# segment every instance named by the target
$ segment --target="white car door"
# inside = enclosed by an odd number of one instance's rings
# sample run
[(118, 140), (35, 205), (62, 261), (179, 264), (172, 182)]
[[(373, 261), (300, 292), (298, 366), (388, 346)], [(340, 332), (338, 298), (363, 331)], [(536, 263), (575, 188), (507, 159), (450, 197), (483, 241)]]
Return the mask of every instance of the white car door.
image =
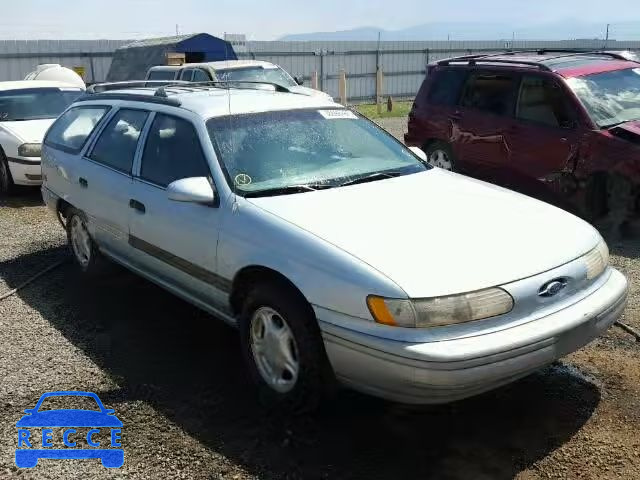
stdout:
[(128, 241), (130, 208), (129, 203), (133, 186), (132, 170), (140, 136), (149, 114), (146, 110), (121, 108), (111, 117), (101, 130), (86, 155), (82, 158), (83, 164), (78, 173), (77, 181), (81, 191), (80, 195), (82, 208), (89, 217), (90, 230), (99, 246), (113, 256), (128, 259), (130, 248)]
[(216, 275), (216, 250), (222, 215), (221, 210), (215, 206), (173, 201), (168, 199), (166, 188), (172, 181), (192, 177), (212, 177), (210, 172), (197, 131), (192, 122), (186, 118), (156, 112), (147, 135), (130, 200), (130, 243), (135, 251), (136, 263), (157, 280), (170, 286), (193, 299), (213, 305), (220, 310), (227, 310), (230, 281)]

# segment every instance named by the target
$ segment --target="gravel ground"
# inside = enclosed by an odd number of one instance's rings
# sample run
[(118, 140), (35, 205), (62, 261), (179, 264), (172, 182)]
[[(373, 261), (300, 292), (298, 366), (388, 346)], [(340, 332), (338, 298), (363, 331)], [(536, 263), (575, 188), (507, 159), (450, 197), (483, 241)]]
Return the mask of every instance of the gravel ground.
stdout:
[[(84, 279), (70, 262), (62, 229), (40, 203), (37, 191), (23, 191), (0, 207), (0, 294), (22, 283), (25, 279), (54, 262), (64, 260), (63, 265), (0, 303), (0, 478), (64, 479), (143, 478), (247, 479), (252, 478), (321, 479), (325, 478), (436, 479), (640, 478), (640, 347), (631, 336), (616, 328), (577, 353), (517, 383), (479, 397), (442, 407), (407, 408), (343, 390), (331, 405), (314, 416), (290, 419), (257, 408), (242, 368), (235, 331), (153, 285), (117, 267), (100, 278)], [(121, 469), (107, 470), (96, 460), (72, 461), (42, 460), (34, 470), (20, 470), (12, 463), (18, 435), (14, 424), (45, 390), (93, 390), (122, 421), (125, 464)], [(624, 321), (640, 329), (640, 296), (638, 292), (640, 245), (631, 241), (612, 245), (612, 262), (631, 279), (632, 290)], [(398, 136), (404, 128), (403, 119), (386, 119), (380, 123)]]

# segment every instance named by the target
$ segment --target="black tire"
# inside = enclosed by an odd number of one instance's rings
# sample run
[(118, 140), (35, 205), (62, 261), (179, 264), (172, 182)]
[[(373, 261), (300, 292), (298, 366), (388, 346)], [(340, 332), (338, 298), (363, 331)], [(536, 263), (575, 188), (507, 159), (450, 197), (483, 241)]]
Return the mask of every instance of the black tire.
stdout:
[[(66, 212), (66, 230), (69, 247), (74, 260), (83, 273), (92, 276), (101, 274), (104, 270), (105, 262), (104, 258), (100, 252), (98, 247), (90, 235), (86, 226), (87, 222), (86, 215), (80, 210), (70, 207)], [(87, 256), (87, 260), (81, 260), (81, 256), (74, 245), (73, 234), (73, 229), (77, 227), (76, 221), (80, 222), (82, 226), (85, 230), (88, 237), (88, 245), (86, 249)]]
[[(283, 281), (255, 284), (245, 299), (239, 321), (239, 328), (242, 353), (251, 379), (256, 387), (259, 401), (264, 407), (280, 409), (289, 413), (309, 412), (318, 408), (324, 399), (335, 389), (335, 377), (327, 358), (319, 327), (312, 308), (298, 292)], [(270, 308), (277, 312), (292, 332), (297, 350), (297, 359), (299, 366), (299, 372), (294, 385), (290, 391), (280, 392), (271, 387), (261, 374), (252, 349), (252, 337), (251, 330), (254, 313), (263, 307)]]
[(8, 164), (7, 160), (5, 156), (0, 149), (0, 196), (7, 196), (11, 194), (14, 189), (14, 184), (13, 180)]
[(437, 152), (441, 152), (445, 154), (449, 162), (450, 162), (451, 168), (446, 168), (440, 165), (435, 165), (450, 171), (456, 171), (456, 165), (457, 161), (454, 154), (451, 146), (449, 143), (442, 141), (432, 141), (425, 144), (423, 150), (427, 156), (427, 160), (429, 164), (434, 165), (433, 161), (432, 158)]

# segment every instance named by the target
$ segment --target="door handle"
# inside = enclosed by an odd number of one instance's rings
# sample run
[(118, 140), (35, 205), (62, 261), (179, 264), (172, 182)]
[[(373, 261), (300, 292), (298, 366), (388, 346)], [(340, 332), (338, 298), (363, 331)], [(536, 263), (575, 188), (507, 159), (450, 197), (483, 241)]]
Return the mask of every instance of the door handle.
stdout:
[(134, 199), (130, 199), (129, 204), (130, 208), (132, 208), (138, 211), (139, 212), (144, 214), (146, 211), (145, 205), (138, 201)]
[(83, 188), (88, 188), (88, 183), (86, 179), (81, 177), (79, 179), (79, 185)]

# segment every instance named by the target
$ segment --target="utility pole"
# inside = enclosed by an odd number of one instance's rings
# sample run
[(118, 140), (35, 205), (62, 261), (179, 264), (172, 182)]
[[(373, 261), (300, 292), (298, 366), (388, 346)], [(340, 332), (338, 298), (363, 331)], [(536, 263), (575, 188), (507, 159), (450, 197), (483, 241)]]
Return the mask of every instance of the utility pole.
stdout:
[(175, 26), (176, 36), (180, 35), (179, 34), (179, 26), (177, 23)]
[(606, 27), (605, 45), (604, 48), (606, 48), (608, 47), (609, 35), (610, 24), (607, 24)]

